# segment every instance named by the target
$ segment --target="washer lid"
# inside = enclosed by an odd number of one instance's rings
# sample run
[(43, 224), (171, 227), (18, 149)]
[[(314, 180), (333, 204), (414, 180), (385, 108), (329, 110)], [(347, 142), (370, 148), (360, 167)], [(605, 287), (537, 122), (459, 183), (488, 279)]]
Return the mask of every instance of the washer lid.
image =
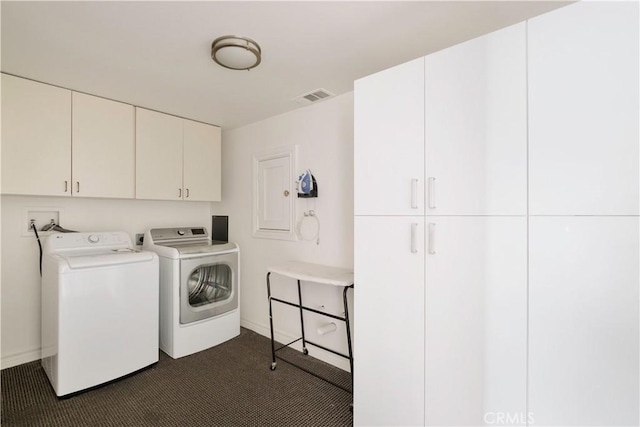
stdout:
[(148, 251), (139, 251), (135, 249), (127, 248), (121, 248), (104, 251), (96, 252), (78, 251), (80, 252), (70, 252), (63, 254), (59, 254), (68, 264), (71, 269), (78, 269), (107, 266), (144, 262), (148, 262), (154, 259), (155, 254)]

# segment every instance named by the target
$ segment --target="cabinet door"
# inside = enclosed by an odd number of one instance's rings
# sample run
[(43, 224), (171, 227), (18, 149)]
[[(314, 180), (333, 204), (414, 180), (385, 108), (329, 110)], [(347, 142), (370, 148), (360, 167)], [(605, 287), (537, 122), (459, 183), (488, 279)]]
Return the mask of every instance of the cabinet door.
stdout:
[(526, 23), (521, 23), (429, 55), (425, 59), (425, 117), (426, 139), (427, 213), (440, 215), (526, 215), (527, 173)]
[(72, 131), (72, 152), (73, 195), (79, 197), (133, 198), (135, 194), (135, 154), (134, 131), (134, 106), (80, 93), (73, 92)]
[(356, 81), (354, 96), (354, 151), (355, 155), (354, 174), (355, 183), (354, 208), (356, 215), (420, 215), (424, 213), (423, 195), (424, 191), (424, 59), (421, 58)]
[(183, 119), (177, 117), (140, 108), (136, 108), (136, 199), (179, 200), (183, 198), (182, 180), (183, 146)]
[(218, 127), (184, 119), (184, 173), (184, 194), (185, 200), (198, 201), (221, 201), (221, 131)]
[(424, 425), (424, 217), (355, 217), (354, 336), (354, 426), (403, 426)]
[(531, 217), (530, 222), (530, 240), (529, 327), (530, 334), (529, 367), (529, 409), (535, 416), (535, 425), (583, 426), (588, 425), (615, 426), (639, 426), (639, 315), (638, 311), (639, 285), (639, 217)]
[(2, 76), (2, 194), (42, 195), (61, 196), (71, 194), (71, 91), (4, 74)]
[(499, 417), (509, 416), (509, 424), (526, 425), (527, 297), (527, 232), (526, 217), (441, 217), (427, 216), (426, 307), (426, 381), (425, 402), (426, 424), (436, 426), (476, 426), (499, 423)]
[(530, 189), (530, 213), (542, 215), (637, 215), (639, 211), (639, 88), (639, 51), (638, 2), (580, 2), (540, 16), (530, 20), (528, 28), (529, 74), (529, 133)]

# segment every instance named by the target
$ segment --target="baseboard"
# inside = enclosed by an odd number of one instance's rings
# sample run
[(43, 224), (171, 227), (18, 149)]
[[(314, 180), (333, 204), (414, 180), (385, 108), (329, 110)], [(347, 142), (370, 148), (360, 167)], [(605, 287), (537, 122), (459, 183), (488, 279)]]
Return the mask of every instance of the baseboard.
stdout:
[(30, 351), (3, 357), (0, 361), (0, 369), (5, 370), (3, 369), (9, 368), (30, 362), (38, 360), (41, 358), (41, 353), (40, 349)]
[[(313, 346), (309, 346), (310, 351), (312, 356), (345, 371), (349, 372), (349, 364), (348, 360), (321, 349)], [(241, 319), (241, 326), (251, 330), (270, 339), (270, 330), (269, 326), (256, 323), (245, 319)], [(301, 337), (295, 336), (275, 330), (274, 333), (275, 340), (283, 344), (288, 343)], [(296, 342), (290, 346), (291, 348), (301, 352), (302, 348), (301, 342)]]

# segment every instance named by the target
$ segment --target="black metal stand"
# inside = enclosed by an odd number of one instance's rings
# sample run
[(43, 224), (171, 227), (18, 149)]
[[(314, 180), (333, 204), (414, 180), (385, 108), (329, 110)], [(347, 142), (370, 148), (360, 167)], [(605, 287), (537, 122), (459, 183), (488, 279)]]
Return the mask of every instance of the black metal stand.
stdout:
[[(284, 361), (314, 376), (323, 380), (348, 392), (352, 392), (353, 388), (353, 357), (347, 299), (347, 291), (349, 288), (353, 289), (355, 285), (343, 286), (344, 317), (338, 316), (311, 308), (303, 306), (300, 280), (297, 280), (298, 294), (298, 304), (294, 303), (277, 298), (271, 296), (270, 283), (270, 278), (271, 272), (267, 272), (266, 278), (269, 304), (269, 314), (271, 341), (272, 357), (271, 370), (275, 370), (277, 365), (276, 358)], [(303, 367), (277, 356), (276, 352), (297, 342), (302, 340), (302, 349), (304, 355), (308, 355), (307, 343), (309, 344), (345, 358), (349, 360), (351, 375), (351, 390), (318, 375)], [(348, 355), (344, 354), (307, 340), (304, 331), (304, 319), (303, 314), (304, 310), (345, 322), (348, 347)], [(301, 337), (285, 345), (275, 348), (272, 301), (299, 308), (300, 313)]]

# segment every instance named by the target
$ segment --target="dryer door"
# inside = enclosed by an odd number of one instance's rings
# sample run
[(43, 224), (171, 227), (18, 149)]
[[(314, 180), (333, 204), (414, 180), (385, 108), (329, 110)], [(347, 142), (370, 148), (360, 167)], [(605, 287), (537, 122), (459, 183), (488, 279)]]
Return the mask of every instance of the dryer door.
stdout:
[(180, 276), (180, 324), (186, 324), (217, 316), (224, 313), (234, 310), (238, 307), (238, 253), (228, 253), (217, 255), (209, 255), (205, 257), (183, 259), (179, 262), (181, 267)]

